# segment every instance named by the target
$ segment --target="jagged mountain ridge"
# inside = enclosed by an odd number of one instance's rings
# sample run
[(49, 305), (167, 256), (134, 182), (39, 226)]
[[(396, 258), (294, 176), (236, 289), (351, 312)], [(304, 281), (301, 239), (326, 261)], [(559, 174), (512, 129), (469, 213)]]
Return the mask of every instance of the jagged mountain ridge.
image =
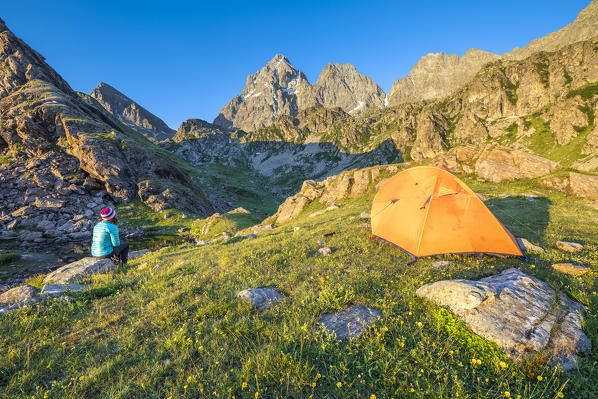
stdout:
[(89, 94), (104, 108), (122, 122), (152, 140), (158, 141), (174, 137), (175, 131), (167, 126), (165, 122), (113, 87), (106, 83), (102, 82)]
[(308, 81), (304, 74), (295, 68), (285, 56), (278, 54), (263, 68), (247, 78), (246, 86), (241, 93), (224, 106), (214, 121), (215, 124), (228, 128), (239, 128), (247, 131), (251, 131), (268, 126), (280, 115), (296, 116), (299, 111), (319, 104), (328, 107), (340, 107), (353, 114), (358, 115), (372, 107), (383, 107), (385, 95), (382, 89), (371, 79), (361, 74), (351, 64), (330, 64), (326, 66), (313, 86)]
[(262, 141), (273, 140), (303, 143), (330, 142), (347, 152), (359, 153), (370, 150), (386, 140), (391, 140), (407, 159), (420, 160), (437, 156), (450, 148), (466, 145), (488, 143), (505, 144), (537, 153), (581, 170), (594, 171), (592, 158), (598, 151), (598, 132), (594, 120), (597, 114), (598, 56), (598, 38), (567, 46), (554, 53), (537, 53), (521, 61), (499, 60), (486, 65), (467, 83), (452, 95), (436, 101), (408, 103), (371, 111), (366, 115), (354, 117), (339, 109), (315, 107), (304, 110), (294, 117), (280, 115), (272, 126), (244, 135), (244, 141)]
[[(264, 68), (248, 78), (246, 87), (240, 95), (235, 97), (221, 110), (214, 123), (227, 128), (240, 128), (247, 131), (253, 131), (269, 126), (281, 115), (296, 117), (300, 111), (320, 104), (329, 108), (339, 107), (354, 116), (358, 116), (370, 109), (411, 102), (436, 100), (453, 93), (475, 76), (485, 64), (501, 59), (521, 60), (538, 51), (555, 51), (567, 45), (593, 37), (598, 31), (598, 0), (594, 0), (582, 11), (572, 23), (555, 32), (531, 42), (522, 49), (516, 48), (511, 52), (500, 55), (477, 49), (470, 49), (461, 58), (456, 54), (434, 53), (428, 54), (420, 58), (406, 77), (397, 79), (393, 85), (388, 95), (370, 78), (358, 73), (351, 64), (329, 64), (322, 72), (316, 83), (311, 87), (305, 76), (294, 68), (284, 56), (276, 55)], [(268, 87), (276, 78), (277, 65), (282, 63), (286, 72), (291, 71), (291, 78), (278, 82), (270, 89), (261, 90), (262, 84)]]
[(396, 79), (388, 96), (388, 105), (394, 105), (409, 102), (442, 98), (452, 93), (476, 75), (483, 65), (501, 59), (522, 60), (536, 52), (545, 51), (555, 51), (567, 45), (592, 38), (598, 33), (598, 1), (594, 0), (585, 9), (580, 12), (574, 21), (561, 29), (546, 36), (532, 41), (523, 48), (516, 48), (511, 52), (499, 55), (476, 49), (470, 49), (461, 57), (455, 54), (447, 55), (443, 53), (429, 54), (420, 59), (405, 78)]

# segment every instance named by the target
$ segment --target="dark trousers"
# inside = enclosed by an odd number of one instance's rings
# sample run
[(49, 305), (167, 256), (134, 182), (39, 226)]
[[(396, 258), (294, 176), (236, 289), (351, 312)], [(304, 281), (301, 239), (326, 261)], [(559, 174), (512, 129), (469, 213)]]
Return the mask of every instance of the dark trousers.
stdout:
[(126, 264), (128, 260), (129, 244), (128, 242), (121, 242), (121, 244), (113, 249), (113, 250), (110, 254), (100, 257), (95, 258), (108, 258), (112, 260), (117, 263)]

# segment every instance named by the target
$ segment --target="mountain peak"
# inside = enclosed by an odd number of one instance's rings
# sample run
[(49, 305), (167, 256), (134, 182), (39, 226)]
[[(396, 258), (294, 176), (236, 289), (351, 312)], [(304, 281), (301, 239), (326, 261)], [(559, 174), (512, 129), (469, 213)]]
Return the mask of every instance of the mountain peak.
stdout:
[(286, 56), (277, 53), (266, 65), (272, 68), (276, 68), (282, 63), (292, 67), (292, 66), (289, 60)]
[(164, 121), (157, 117), (124, 94), (112, 86), (102, 81), (91, 93), (91, 97), (95, 98), (100, 104), (105, 109), (122, 122), (150, 139), (159, 140), (170, 138), (174, 135), (175, 131), (169, 128)]

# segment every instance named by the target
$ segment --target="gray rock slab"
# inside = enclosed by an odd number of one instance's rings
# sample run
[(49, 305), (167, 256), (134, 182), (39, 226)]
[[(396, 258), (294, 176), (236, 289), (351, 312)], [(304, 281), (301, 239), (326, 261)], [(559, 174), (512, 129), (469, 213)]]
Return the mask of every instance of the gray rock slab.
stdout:
[(585, 274), (591, 271), (589, 267), (581, 265), (569, 263), (558, 263), (552, 265), (553, 269), (560, 272), (565, 274), (577, 276)]
[(38, 288), (28, 285), (23, 285), (11, 289), (0, 294), (0, 303), (12, 304), (27, 300), (35, 297), (39, 294), (40, 290)]
[(332, 249), (329, 247), (321, 247), (323, 248), (319, 248), (318, 251), (322, 256), (327, 256), (331, 254), (332, 253)]
[(88, 276), (100, 273), (105, 273), (113, 270), (117, 267), (111, 259), (97, 259), (93, 257), (87, 257), (63, 266), (49, 274), (43, 280), (44, 284), (66, 284), (79, 281)]
[(274, 228), (274, 224), (265, 224), (267, 225), (254, 226), (252, 229), (253, 233), (260, 233), (266, 231), (271, 230)]
[(443, 261), (435, 261), (431, 263), (431, 266), (435, 268), (441, 268), (449, 265), (454, 262), (445, 260)]
[(591, 350), (591, 342), (582, 330), (583, 305), (569, 299), (562, 291), (557, 295), (550, 285), (536, 278), (529, 276), (517, 269), (511, 268), (498, 274), (475, 281), (465, 280), (444, 280), (422, 286), (415, 292), (418, 296), (429, 299), (439, 305), (445, 306), (458, 316), (477, 334), (496, 343), (506, 354), (516, 361), (522, 361), (534, 356), (539, 352), (547, 352), (549, 364), (554, 365), (560, 364), (565, 371), (574, 367), (577, 355), (588, 355)]
[(66, 291), (77, 292), (81, 292), (89, 288), (83, 284), (75, 283), (70, 284), (46, 284), (41, 291), (42, 295), (46, 295), (50, 296), (55, 297), (63, 295)]
[(573, 242), (561, 241), (556, 241), (556, 246), (560, 249), (564, 251), (573, 253), (581, 251), (584, 248), (582, 244), (577, 243)]
[(334, 335), (337, 339), (341, 340), (348, 337), (357, 338), (361, 336), (367, 327), (382, 317), (382, 313), (375, 309), (362, 306), (353, 305), (342, 311), (337, 313), (331, 313), (322, 315), (318, 322), (318, 328), (325, 333)]
[(264, 288), (255, 288), (239, 291), (236, 295), (237, 298), (242, 299), (248, 301), (255, 307), (260, 309), (264, 309), (269, 307), (275, 302), (284, 299), (283, 295), (273, 288), (266, 287)]
[(544, 249), (528, 241), (527, 239), (523, 238), (516, 238), (517, 242), (521, 250), (525, 251), (526, 252), (531, 252), (544, 253), (545, 251)]
[(133, 251), (129, 252), (128, 257), (129, 260), (131, 260), (139, 258), (151, 252), (147, 249), (141, 249), (143, 250)]

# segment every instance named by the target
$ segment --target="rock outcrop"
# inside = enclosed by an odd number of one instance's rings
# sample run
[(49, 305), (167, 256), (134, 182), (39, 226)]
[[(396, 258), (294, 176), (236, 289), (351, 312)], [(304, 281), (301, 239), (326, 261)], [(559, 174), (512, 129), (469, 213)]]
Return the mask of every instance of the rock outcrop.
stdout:
[(417, 295), (447, 307), (458, 316), (476, 333), (496, 343), (505, 353), (516, 361), (522, 361), (532, 358), (541, 352), (547, 352), (549, 364), (560, 365), (565, 371), (576, 367), (576, 356), (587, 355), (591, 352), (591, 342), (582, 330), (583, 306), (571, 300), (562, 291), (557, 295), (550, 285), (515, 269), (508, 269), (497, 275), (484, 278), (478, 281), (462, 280), (446, 280), (424, 285), (417, 290)]
[(175, 131), (167, 126), (165, 122), (145, 109), (125, 95), (107, 83), (101, 82), (90, 94), (98, 103), (119, 120), (128, 125), (150, 139), (158, 141), (174, 137)]
[(337, 175), (331, 176), (320, 182), (312, 180), (306, 180), (303, 184), (301, 190), (296, 194), (286, 199), (279, 207), (273, 218), (278, 223), (282, 223), (292, 219), (299, 215), (304, 207), (316, 200), (323, 204), (330, 205), (339, 200), (348, 197), (355, 197), (363, 194), (373, 187), (375, 182), (380, 181), (379, 177), (382, 172), (396, 173), (399, 169), (400, 165), (383, 165), (356, 170), (346, 171)]
[[(103, 207), (119, 201), (129, 201), (141, 196), (139, 182), (158, 182), (162, 193), (175, 191), (186, 200), (182, 204), (189, 211), (204, 216), (213, 212), (213, 207), (196, 184), (172, 161), (143, 137), (120, 122), (103, 108), (91, 97), (75, 93), (68, 85), (38, 54), (10, 32), (2, 22), (0, 26), (0, 62), (7, 67), (0, 70), (0, 155), (4, 161), (0, 163), (0, 199), (3, 204), (0, 214), (0, 230), (9, 226), (27, 229), (19, 241), (40, 243), (61, 240), (88, 240), (90, 236), (88, 219)], [(161, 195), (163, 207), (179, 207), (179, 197)]]
[(543, 184), (551, 188), (557, 189), (557, 190), (583, 198), (594, 200), (598, 200), (598, 175), (582, 174), (580, 173), (570, 172), (565, 176), (548, 176), (542, 180)]

